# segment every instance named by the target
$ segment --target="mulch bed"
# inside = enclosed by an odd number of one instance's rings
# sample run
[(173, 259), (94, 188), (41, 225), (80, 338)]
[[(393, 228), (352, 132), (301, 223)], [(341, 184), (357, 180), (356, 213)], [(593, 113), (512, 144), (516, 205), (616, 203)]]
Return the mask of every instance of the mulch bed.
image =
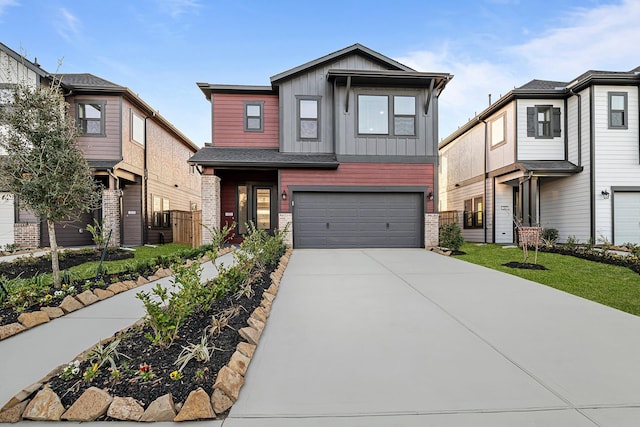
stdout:
[(548, 270), (547, 268), (542, 265), (538, 264), (519, 262), (512, 261), (501, 265), (511, 268), (528, 269), (533, 270)]
[[(93, 386), (104, 389), (113, 396), (132, 397), (142, 403), (145, 408), (155, 399), (170, 392), (175, 402), (184, 402), (191, 391), (201, 387), (210, 395), (213, 391), (213, 384), (219, 370), (228, 363), (238, 344), (242, 340), (237, 331), (247, 325), (247, 320), (254, 309), (260, 305), (263, 291), (272, 283), (269, 275), (276, 267), (266, 269), (253, 285), (254, 293), (252, 298), (228, 296), (218, 300), (210, 311), (191, 316), (186, 323), (179, 331), (179, 336), (168, 349), (153, 345), (145, 335), (153, 331), (148, 326), (135, 326), (114, 335), (122, 340), (116, 350), (130, 358), (120, 358), (117, 362), (120, 366), (121, 376), (116, 380), (112, 379), (108, 364), (100, 368), (99, 372), (91, 382), (82, 381), (82, 373), (92, 366), (88, 360), (81, 362), (79, 378), (64, 380), (58, 376), (52, 378), (49, 384), (52, 390), (60, 397), (63, 404), (68, 408), (87, 389)], [(209, 345), (215, 347), (209, 362), (198, 362), (192, 359), (182, 371), (182, 378), (178, 380), (170, 379), (170, 373), (180, 368), (175, 363), (184, 346), (200, 343), (203, 333), (209, 333), (212, 321), (212, 316), (232, 307), (236, 307), (237, 315), (231, 319), (228, 326), (217, 336), (209, 339)], [(139, 375), (139, 367), (144, 364), (149, 365), (153, 375), (152, 379), (145, 381)], [(112, 420), (105, 416), (99, 420)]]

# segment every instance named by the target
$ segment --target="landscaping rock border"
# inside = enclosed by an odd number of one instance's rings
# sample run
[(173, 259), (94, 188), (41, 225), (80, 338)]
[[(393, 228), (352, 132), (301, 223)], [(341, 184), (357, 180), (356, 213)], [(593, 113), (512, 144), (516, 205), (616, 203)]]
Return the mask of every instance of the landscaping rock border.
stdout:
[[(18, 318), (18, 322), (11, 323), (6, 325), (0, 326), (0, 341), (70, 313), (123, 292), (139, 287), (148, 283), (174, 274), (170, 268), (160, 268), (150, 277), (139, 276), (136, 281), (132, 280), (121, 282), (112, 283), (105, 289), (98, 288), (92, 291), (88, 290), (74, 296), (67, 295), (57, 307), (43, 307), (37, 311), (22, 313)], [(234, 251), (236, 247), (228, 247), (221, 249), (218, 253), (218, 257)], [(197, 260), (197, 262), (203, 263), (210, 260), (206, 255)], [(196, 261), (190, 260), (186, 261), (187, 266)]]
[[(0, 422), (18, 422), (22, 420), (55, 421), (65, 420), (74, 421), (92, 421), (104, 415), (120, 420), (146, 422), (210, 420), (229, 410), (237, 400), (245, 380), (244, 378), (258, 344), (292, 252), (290, 247), (280, 259), (278, 267), (270, 276), (272, 282), (268, 289), (264, 291), (261, 303), (252, 313), (245, 327), (237, 332), (248, 342), (240, 342), (228, 363), (220, 369), (214, 382), (213, 392), (210, 396), (201, 388), (191, 391), (184, 403), (176, 405), (171, 394), (164, 395), (154, 401), (145, 409), (133, 398), (113, 396), (96, 387), (89, 388), (68, 408), (63, 408), (59, 398), (46, 384), (51, 378), (59, 374), (65, 366), (59, 366), (40, 381), (22, 390), (0, 409)], [(80, 360), (86, 357), (88, 349), (75, 359)], [(103, 339), (103, 344), (114, 338)]]

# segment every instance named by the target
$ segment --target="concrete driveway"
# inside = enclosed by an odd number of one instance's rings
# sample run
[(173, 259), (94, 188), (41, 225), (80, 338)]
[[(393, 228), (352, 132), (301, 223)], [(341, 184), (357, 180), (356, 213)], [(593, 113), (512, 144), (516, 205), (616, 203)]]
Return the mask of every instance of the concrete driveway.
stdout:
[(239, 399), (222, 425), (227, 427), (280, 426), (575, 426), (640, 426), (640, 318), (532, 282), (422, 250), (373, 250), (294, 250), (265, 331), (251, 365)]

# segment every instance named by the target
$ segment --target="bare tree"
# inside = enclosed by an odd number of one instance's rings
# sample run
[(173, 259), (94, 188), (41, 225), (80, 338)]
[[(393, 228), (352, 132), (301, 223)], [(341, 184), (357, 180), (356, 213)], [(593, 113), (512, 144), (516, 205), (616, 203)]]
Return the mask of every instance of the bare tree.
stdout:
[(51, 251), (54, 286), (59, 287), (61, 283), (55, 227), (55, 223), (67, 218), (74, 219), (100, 205), (100, 190), (94, 179), (88, 164), (77, 144), (78, 129), (68, 111), (68, 105), (64, 100), (58, 83), (54, 82), (49, 86), (32, 87), (25, 83), (15, 84), (9, 103), (0, 109), (0, 147), (4, 152), (0, 160), (0, 188), (16, 195), (24, 206), (47, 222)]

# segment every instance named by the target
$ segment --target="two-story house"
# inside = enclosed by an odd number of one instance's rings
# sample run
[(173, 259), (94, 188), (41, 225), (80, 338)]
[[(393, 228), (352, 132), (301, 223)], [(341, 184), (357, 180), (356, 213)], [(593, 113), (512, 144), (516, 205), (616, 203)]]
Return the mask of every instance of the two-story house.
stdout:
[(212, 106), (212, 141), (190, 159), (202, 173), (203, 222), (205, 229), (236, 222), (235, 236), (240, 239), (247, 231), (247, 224), (252, 223), (259, 229), (271, 231), (287, 227), (289, 240), (296, 248), (420, 247), (437, 245), (438, 235), (438, 216), (435, 210), (438, 126), (438, 98), (452, 76), (446, 73), (420, 73), (358, 43), (273, 76), (269, 86), (239, 86), (202, 83), (198, 85)]
[[(91, 74), (74, 74), (50, 75), (13, 51), (14, 61), (37, 68), (47, 83), (53, 79), (60, 80), (65, 99), (69, 105), (69, 115), (75, 118), (81, 134), (77, 142), (94, 173), (94, 179), (103, 186), (102, 208), (56, 225), (56, 237), (60, 246), (80, 246), (93, 244), (92, 237), (85, 225), (94, 223), (94, 219), (103, 224), (104, 229), (112, 229), (111, 244), (133, 246), (149, 243), (172, 242), (174, 225), (171, 212), (200, 210), (200, 176), (187, 161), (200, 148), (130, 89), (113, 83)], [(49, 246), (49, 238), (45, 223), (26, 210), (19, 208), (19, 200), (18, 207), (6, 212), (0, 212), (0, 222), (6, 222), (15, 227), (14, 242), (23, 247)]]
[(589, 71), (570, 82), (562, 82), (535, 80), (509, 92), (440, 143), (440, 210), (453, 214), (461, 225), (465, 239), (480, 242), (511, 243), (516, 242), (515, 224), (536, 225), (559, 230), (559, 240), (576, 239), (581, 243), (604, 241), (620, 244), (629, 243), (640, 244), (640, 142), (638, 98), (640, 83), (640, 68), (625, 72)]

